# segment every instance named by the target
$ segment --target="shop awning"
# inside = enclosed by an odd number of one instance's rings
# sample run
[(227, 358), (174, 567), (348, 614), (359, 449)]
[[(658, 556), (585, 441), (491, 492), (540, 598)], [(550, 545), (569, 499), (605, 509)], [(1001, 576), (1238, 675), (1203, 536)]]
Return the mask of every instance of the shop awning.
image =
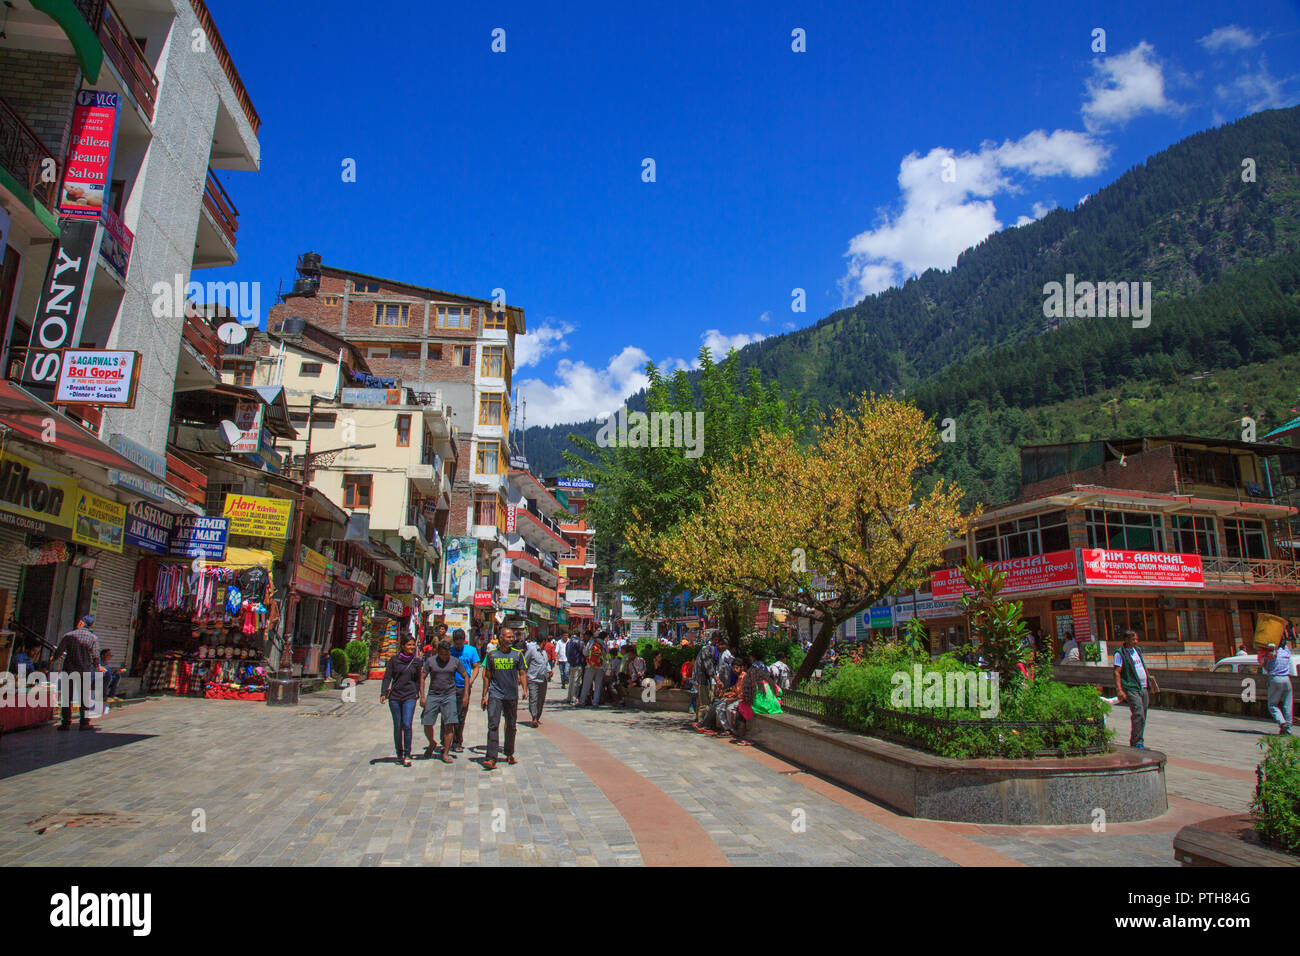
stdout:
[(205, 566), (236, 569), (252, 567), (261, 567), (270, 572), (274, 561), (274, 555), (269, 551), (258, 549), (236, 546), (228, 546), (226, 550), (226, 560), (219, 562), (205, 561)]
[[(8, 430), (8, 436), (45, 450), (56, 452), (68, 458), (67, 466), (72, 469), (75, 462), (87, 462), (105, 469), (112, 469), (157, 483), (163, 483), (158, 476), (127, 459), (86, 429), (13, 382), (0, 379), (0, 426)], [(52, 419), (53, 428), (46, 426)]]

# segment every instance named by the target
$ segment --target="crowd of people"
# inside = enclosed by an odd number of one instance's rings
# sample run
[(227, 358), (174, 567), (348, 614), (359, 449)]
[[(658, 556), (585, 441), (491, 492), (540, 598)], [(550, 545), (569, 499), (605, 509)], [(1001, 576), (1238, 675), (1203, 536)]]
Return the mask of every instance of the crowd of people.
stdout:
[(780, 693), (790, 688), (791, 671), (784, 652), (779, 652), (770, 667), (757, 654), (743, 654), (737, 642), (727, 643), (719, 632), (702, 644), (693, 664), (695, 698), (692, 702), (697, 718), (693, 726), (698, 732), (710, 736), (729, 735), (739, 746), (750, 746), (745, 737), (750, 722), (756, 713), (780, 713)]

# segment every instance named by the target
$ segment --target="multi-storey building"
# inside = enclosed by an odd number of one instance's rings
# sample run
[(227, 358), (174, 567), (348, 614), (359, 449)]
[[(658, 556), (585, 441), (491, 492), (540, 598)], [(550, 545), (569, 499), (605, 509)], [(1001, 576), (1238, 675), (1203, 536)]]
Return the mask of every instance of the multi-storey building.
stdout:
[[(0, 57), (0, 343), (7, 408), (15, 414), (0, 422), (20, 442), (22, 415), (57, 416), (38, 400), (52, 401), (67, 347), (133, 352), (137, 381), (134, 404), (62, 404), (72, 425), (57, 417), (59, 437), (53, 442), (33, 437), (23, 455), (84, 502), (95, 502), (101, 521), (96, 546), (85, 543), (87, 522), (66, 514), (39, 521), (1, 504), (0, 551), (63, 557), (47, 563), (0, 562), (0, 615), (18, 611), (30, 631), (45, 638), (68, 629), (88, 607), (95, 607), (101, 642), (127, 660), (137, 561), (144, 555), (123, 532), (118, 508), (143, 504), (174, 516), (193, 511), (203, 476), (167, 452), (174, 392), (217, 385), (218, 335), (186, 301), (193, 269), (234, 264), (238, 213), (212, 170), (257, 170), (260, 161), (259, 118), (203, 0), (15, 0), (4, 5)], [(237, 306), (256, 297), (234, 292)]]
[(595, 528), (589, 525), (586, 517), (587, 505), (586, 490), (581, 483), (570, 479), (557, 479), (550, 483), (555, 495), (563, 500), (574, 517), (561, 521), (560, 528), (573, 543), (573, 547), (559, 556), (561, 571), (561, 595), (564, 608), (573, 627), (584, 627), (597, 621), (595, 578), (597, 562), (594, 544)]
[[(511, 487), (509, 425), (516, 336), (525, 333), (524, 311), (516, 306), (322, 265), (314, 296), (288, 299), (270, 309), (269, 327), (297, 318), (344, 339), (363, 354), (375, 377), (415, 395), (417, 403), (437, 399), (437, 409), (447, 409), (458, 435), (457, 460), (445, 535), (460, 555), (475, 554), (474, 588), (457, 587), (458, 595), (479, 595), (476, 620), (485, 624), (493, 612), (490, 594), (510, 544), (507, 528), (510, 500), (522, 500), (523, 490)], [(470, 607), (462, 601), (457, 614)]]
[[(935, 652), (965, 643), (969, 631), (958, 600), (964, 588), (957, 567), (968, 554), (985, 558), (1008, 572), (1003, 594), (1024, 603), (1024, 619), (1058, 650), (1067, 634), (1090, 640), (1118, 641), (1127, 627), (1137, 631), (1145, 653), (1178, 666), (1203, 666), (1243, 645), (1252, 648), (1256, 614), (1266, 612), (1300, 620), (1300, 569), (1286, 525), (1296, 509), (1278, 499), (1275, 477), (1278, 456), (1290, 453), (1282, 446), (1186, 436), (1153, 436), (1021, 448), (1021, 499), (986, 509), (964, 540), (952, 542), (927, 588), (892, 600), (893, 625), (918, 615), (927, 623)], [(880, 626), (884, 614), (878, 607), (860, 624)]]

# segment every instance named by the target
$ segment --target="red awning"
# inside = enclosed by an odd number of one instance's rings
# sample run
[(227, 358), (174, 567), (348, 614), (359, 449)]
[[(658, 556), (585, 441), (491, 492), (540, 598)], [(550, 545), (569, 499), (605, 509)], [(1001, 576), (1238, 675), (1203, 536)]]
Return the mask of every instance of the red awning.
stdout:
[[(79, 424), (12, 382), (0, 379), (0, 426), (9, 430), (7, 436), (46, 450), (53, 450), (76, 459), (160, 483), (162, 479), (124, 457)], [(53, 428), (47, 426), (52, 420)]]

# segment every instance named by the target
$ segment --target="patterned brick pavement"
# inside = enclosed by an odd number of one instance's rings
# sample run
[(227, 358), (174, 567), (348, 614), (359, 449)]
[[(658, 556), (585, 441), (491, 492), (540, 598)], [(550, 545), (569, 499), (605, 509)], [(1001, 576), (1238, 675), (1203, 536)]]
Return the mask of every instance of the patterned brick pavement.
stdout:
[[(471, 714), (466, 751), (452, 766), (418, 759), (409, 770), (392, 761), (389, 712), (377, 702), (377, 686), (362, 685), (360, 702), (345, 705), (332, 693), (308, 696), (298, 708), (271, 708), (261, 704), (171, 698), (120, 708), (99, 723), (100, 734), (56, 733), (52, 727), (6, 735), (0, 745), (0, 865), (266, 865), (650, 865), (673, 864), (790, 865), (1172, 865), (1171, 836), (1184, 823), (1243, 808), (1251, 793), (1258, 737), (1270, 724), (1222, 717), (1153, 712), (1146, 739), (1169, 752), (1170, 813), (1155, 822), (1112, 825), (1102, 834), (1083, 827), (1039, 828), (950, 824), (906, 818), (754, 748), (740, 748), (690, 732), (684, 715), (549, 707), (541, 729), (519, 728), (518, 765), (488, 773), (479, 766), (486, 721), (479, 710)], [(1114, 724), (1126, 735), (1126, 712)]]

